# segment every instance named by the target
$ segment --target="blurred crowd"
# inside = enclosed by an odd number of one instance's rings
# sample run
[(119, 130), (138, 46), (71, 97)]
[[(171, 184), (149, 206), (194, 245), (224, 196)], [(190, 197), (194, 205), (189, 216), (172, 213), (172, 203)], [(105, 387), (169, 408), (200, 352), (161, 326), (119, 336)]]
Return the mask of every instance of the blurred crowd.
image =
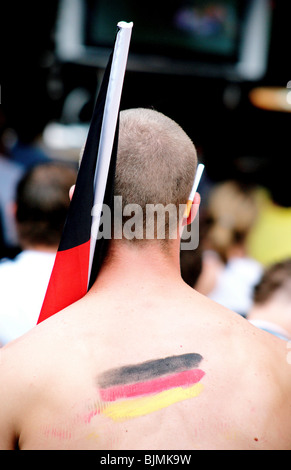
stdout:
[[(74, 164), (53, 160), (32, 142), (17, 148), (16, 153), (4, 152), (0, 153), (0, 347), (20, 336), (36, 325), (51, 273), (70, 203), (69, 190), (76, 180), (77, 171)], [(30, 154), (30, 158), (25, 157)]]
[(181, 273), (185, 281), (199, 292), (244, 317), (258, 327), (285, 340), (291, 340), (291, 283), (291, 206), (278, 202), (279, 198), (269, 188), (234, 180), (227, 180), (212, 185), (200, 212), (199, 246), (195, 252), (181, 252)]
[[(207, 176), (207, 164), (205, 177), (201, 182), (202, 202), (199, 215), (199, 245), (195, 250), (181, 251), (181, 274), (186, 283), (202, 294), (223, 305), (260, 328), (287, 340), (291, 339), (291, 296), (289, 286), (291, 282), (291, 204), (283, 204), (270, 188), (234, 180), (205, 183)], [(0, 345), (4, 345), (24, 333), (36, 324), (48, 283), (69, 205), (69, 189), (75, 183), (77, 171), (74, 165), (53, 161), (34, 145), (30, 144), (8, 155), (3, 148), (0, 157)]]

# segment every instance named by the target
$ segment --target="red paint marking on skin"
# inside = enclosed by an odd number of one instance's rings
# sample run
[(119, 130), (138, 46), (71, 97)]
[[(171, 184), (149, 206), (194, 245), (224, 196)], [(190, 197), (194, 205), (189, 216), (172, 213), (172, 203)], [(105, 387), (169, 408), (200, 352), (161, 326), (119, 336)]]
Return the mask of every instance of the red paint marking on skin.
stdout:
[(62, 440), (69, 440), (72, 438), (72, 434), (71, 431), (64, 429), (54, 427), (52, 428), (46, 427), (44, 431), (44, 434), (47, 439), (50, 438)]
[(102, 401), (111, 402), (123, 398), (130, 398), (144, 395), (157, 393), (175, 387), (185, 387), (199, 382), (205, 374), (201, 369), (195, 369), (194, 370), (186, 371), (168, 376), (159, 378), (144, 382), (120, 386), (115, 386), (105, 389), (101, 389), (99, 390)]
[(84, 416), (84, 418), (83, 418), (85, 423), (90, 423), (93, 418), (97, 415), (100, 414), (100, 410), (96, 408), (97, 409), (93, 410), (89, 413)]

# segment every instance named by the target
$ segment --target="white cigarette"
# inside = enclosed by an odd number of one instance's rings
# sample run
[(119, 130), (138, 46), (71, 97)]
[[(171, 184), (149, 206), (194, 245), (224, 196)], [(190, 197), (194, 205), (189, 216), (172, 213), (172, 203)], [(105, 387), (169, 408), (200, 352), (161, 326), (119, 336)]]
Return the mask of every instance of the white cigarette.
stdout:
[(189, 215), (191, 210), (192, 204), (202, 176), (205, 167), (203, 164), (199, 164), (197, 168), (195, 177), (191, 192), (189, 197), (188, 200), (185, 213), (185, 217), (188, 218)]
[(199, 164), (197, 168), (197, 169), (193, 185), (189, 198), (190, 199), (188, 200), (193, 202), (195, 194), (198, 188), (205, 166), (203, 164)]

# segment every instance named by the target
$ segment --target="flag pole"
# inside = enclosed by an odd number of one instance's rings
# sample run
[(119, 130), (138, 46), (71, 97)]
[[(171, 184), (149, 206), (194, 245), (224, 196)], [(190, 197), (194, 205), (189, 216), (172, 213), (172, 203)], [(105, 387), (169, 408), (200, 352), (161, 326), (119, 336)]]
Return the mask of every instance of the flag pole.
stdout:
[(116, 129), (119, 113), (121, 97), (128, 55), (133, 23), (129, 23), (121, 21), (117, 24), (118, 30), (114, 49), (106, 99), (100, 138), (94, 184), (94, 203), (92, 211), (92, 218), (88, 278), (88, 285), (89, 285), (94, 255), (99, 228), (103, 201), (106, 188), (107, 177), (110, 165), (111, 155), (114, 143)]

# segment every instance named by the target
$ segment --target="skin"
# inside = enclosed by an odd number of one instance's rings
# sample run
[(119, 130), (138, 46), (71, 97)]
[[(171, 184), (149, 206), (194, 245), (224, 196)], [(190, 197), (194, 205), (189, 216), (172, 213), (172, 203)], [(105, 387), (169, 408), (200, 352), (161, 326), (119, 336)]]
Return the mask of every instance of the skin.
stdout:
[[(0, 449), (158, 449), (291, 449), (291, 367), (288, 363), (286, 344), (273, 336), (258, 330), (241, 317), (216, 304), (185, 284), (181, 279), (179, 264), (179, 240), (170, 240), (167, 255), (154, 241), (142, 248), (116, 241), (112, 243), (109, 261), (104, 266), (93, 287), (84, 298), (40, 324), (25, 335), (0, 350)], [(105, 414), (106, 406), (101, 400), (98, 381), (107, 370), (186, 354), (199, 354), (203, 358), (198, 367), (204, 372), (201, 382), (203, 389), (198, 395), (137, 417), (116, 422)]]

